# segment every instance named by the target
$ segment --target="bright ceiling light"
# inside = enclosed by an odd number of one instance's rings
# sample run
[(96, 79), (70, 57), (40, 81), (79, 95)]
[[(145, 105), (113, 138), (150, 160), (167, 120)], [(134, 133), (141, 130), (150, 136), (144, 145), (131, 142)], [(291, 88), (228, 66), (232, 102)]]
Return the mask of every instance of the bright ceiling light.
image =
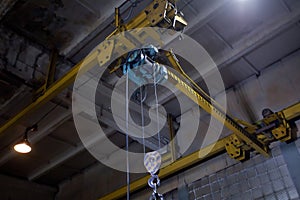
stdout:
[(19, 153), (29, 153), (31, 151), (31, 147), (30, 144), (27, 139), (25, 139), (20, 143), (19, 143), (14, 146), (14, 150)]
[(34, 125), (30, 127), (26, 128), (24, 135), (24, 137), (23, 141), (15, 145), (14, 144), (14, 149), (16, 152), (26, 154), (24, 153), (29, 153), (31, 150), (32, 149), (28, 140), (28, 132), (38, 131), (37, 130), (37, 124)]

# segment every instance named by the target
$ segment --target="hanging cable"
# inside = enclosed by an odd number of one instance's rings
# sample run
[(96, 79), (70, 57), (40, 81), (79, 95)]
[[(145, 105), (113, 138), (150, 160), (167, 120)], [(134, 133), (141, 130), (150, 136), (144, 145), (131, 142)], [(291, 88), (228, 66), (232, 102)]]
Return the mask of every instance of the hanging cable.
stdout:
[(128, 78), (129, 76), (127, 71), (126, 78), (126, 101), (125, 99), (126, 107), (126, 166), (127, 174), (126, 172), (127, 188), (127, 200), (131, 199), (130, 198), (130, 183), (129, 164), (129, 126), (128, 122), (129, 114), (129, 93), (128, 89), (129, 85), (128, 82), (129, 82)]
[(123, 17), (123, 21), (127, 21), (132, 15), (134, 6), (131, 5), (128, 15), (124, 18)]
[(155, 63), (152, 64), (153, 69), (153, 73), (154, 89), (155, 96), (156, 112), (157, 127), (158, 141), (158, 149), (162, 148), (161, 147), (160, 138), (159, 119), (158, 104), (157, 90), (157, 86), (155, 72)]
[(140, 4), (140, 1), (136, 0), (135, 1), (129, 0), (127, 0), (131, 3), (129, 12), (127, 16), (123, 18), (123, 21), (126, 21), (132, 17), (134, 7), (136, 7), (139, 2)]
[(26, 128), (24, 135), (23, 141), (18, 143), (14, 145), (14, 150), (19, 153), (29, 153), (31, 150), (30, 142), (28, 140), (28, 134), (29, 132), (33, 132), (37, 131), (38, 127), (38, 124), (52, 112), (60, 105), (60, 104), (61, 103), (57, 104), (53, 107), (47, 112), (38, 120), (31, 126)]
[(39, 123), (45, 118), (58, 107), (61, 103), (59, 103), (54, 106), (46, 113), (38, 120), (37, 121), (37, 122), (33, 124), (38, 124)]
[(140, 96), (141, 112), (141, 121), (142, 135), (143, 151), (145, 157), (146, 148), (145, 150), (145, 141), (144, 126), (144, 115), (143, 106), (144, 98), (142, 92), (142, 86), (140, 86)]

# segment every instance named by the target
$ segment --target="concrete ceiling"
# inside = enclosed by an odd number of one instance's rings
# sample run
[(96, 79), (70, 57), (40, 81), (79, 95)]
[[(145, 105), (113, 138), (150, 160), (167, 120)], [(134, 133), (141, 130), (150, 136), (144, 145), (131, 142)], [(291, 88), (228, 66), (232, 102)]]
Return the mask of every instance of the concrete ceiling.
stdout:
[(68, 51), (73, 48), (92, 31), (113, 14), (115, 5), (116, 6), (121, 3), (116, 0), (110, 1), (78, 0), (74, 1), (68, 0), (38, 1), (18, 1), (5, 17), (4, 22), (6, 24), (11, 28), (21, 33), (22, 34), (48, 48), (57, 48), (63, 53)]
[[(1, 61), (0, 86), (1, 101), (6, 107), (0, 107), (1, 122), (3, 123), (15, 114), (23, 107), (30, 102), (32, 86), (37, 81), (45, 78), (49, 57), (49, 52), (56, 47), (60, 53), (57, 69), (56, 79), (58, 78), (85, 56), (115, 28), (112, 26), (114, 7), (121, 5), (122, 1), (67, 0), (27, 1), (20, 0), (7, 5), (8, 11), (3, 12), (0, 29), (0, 57)], [(246, 1), (236, 0), (178, 0), (178, 7), (184, 14), (190, 25), (185, 29), (185, 34), (189, 35), (203, 46), (215, 61), (220, 71), (229, 97), (234, 89), (239, 88), (241, 84), (256, 78), (265, 79), (267, 71), (276, 67), (277, 63), (298, 52), (300, 47), (300, 2), (295, 0), (250, 0)], [(70, 90), (66, 90), (58, 97), (37, 110), (4, 133), (0, 135), (0, 173), (37, 183), (54, 187), (95, 168), (109, 170), (101, 164), (84, 148), (75, 128), (70, 109)], [(99, 89), (102, 101), (99, 108), (103, 114), (98, 118), (109, 134), (110, 139), (121, 147), (125, 146), (123, 132), (116, 128), (111, 117), (109, 107), (110, 103), (108, 98), (111, 91), (111, 86), (105, 82)], [(46, 116), (40, 123), (38, 132), (30, 136), (34, 147), (32, 152), (28, 155), (18, 155), (12, 151), (12, 145), (21, 138), (24, 128)], [(241, 98), (239, 103), (232, 101), (228, 103), (229, 111), (235, 116), (251, 121), (260, 119), (261, 104), (247, 106), (249, 99)], [(158, 96), (160, 101), (177, 119), (181, 114), (176, 110), (176, 101), (172, 95), (161, 95), (166, 91), (161, 90)], [(135, 7), (133, 16), (145, 7), (149, 1), (142, 1)], [(299, 96), (292, 96), (295, 90), (287, 90), (285, 99), (299, 100)], [(204, 130), (209, 120), (205, 114), (201, 119), (201, 126)], [(199, 143), (194, 142), (188, 153), (199, 148)], [(254, 92), (250, 98), (259, 99), (259, 95), (266, 97), (267, 94), (258, 94)], [(130, 3), (126, 3), (123, 16), (127, 16)], [(162, 134), (167, 142), (169, 140), (166, 127)], [(186, 111), (190, 110), (195, 104), (188, 102)], [(287, 77), (280, 77), (278, 81), (285, 83)], [(202, 79), (196, 79), (200, 85), (206, 86)], [(138, 145), (140, 141), (132, 140), (130, 145)], [(294, 74), (300, 74), (300, 68), (294, 68)], [(221, 91), (216, 91), (212, 93), (216, 98)], [(199, 142), (203, 136), (199, 133), (196, 138)], [(67, 103), (56, 106), (62, 99)], [(153, 102), (153, 97), (149, 96), (148, 102)], [(149, 141), (148, 147), (157, 141)], [(138, 114), (139, 105), (137, 104), (135, 109)], [(279, 109), (286, 104), (273, 107)], [(224, 135), (228, 134), (228, 130), (224, 130)], [(99, 195), (108, 191), (99, 191)]]

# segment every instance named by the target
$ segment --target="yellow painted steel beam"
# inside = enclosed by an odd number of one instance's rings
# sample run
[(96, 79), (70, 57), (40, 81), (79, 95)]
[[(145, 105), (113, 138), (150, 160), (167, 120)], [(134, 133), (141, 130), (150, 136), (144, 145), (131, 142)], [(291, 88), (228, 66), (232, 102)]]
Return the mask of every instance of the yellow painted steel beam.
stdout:
[(63, 77), (57, 81), (47, 90), (46, 90), (44, 94), (38, 98), (33, 102), (12, 118), (2, 126), (0, 128), (0, 133), (2, 133), (11, 126), (27, 114), (36, 109), (50, 100), (56, 96), (63, 90), (68, 86), (74, 82), (76, 76), (81, 64), (81, 62), (74, 67)]
[[(47, 102), (56, 96), (62, 91), (75, 81), (76, 76), (84, 61), (85, 66), (90, 63), (97, 61), (97, 57), (99, 52), (95, 51), (93, 53), (81, 61), (77, 64), (64, 76), (60, 79), (53, 83), (53, 85), (47, 89), (43, 95), (39, 97), (32, 103), (26, 107), (0, 127), (0, 135), (19, 120), (31, 112)], [(153, 24), (149, 19), (143, 10), (140, 14), (128, 23), (123, 26), (125, 30), (144, 27), (150, 26), (154, 26), (159, 23), (159, 17), (155, 18), (157, 23)], [(122, 28), (118, 28), (110, 34), (107, 38), (108, 40), (112, 36), (122, 31)], [(153, 9), (153, 4), (154, 6), (155, 1), (154, 1), (145, 9)], [(167, 2), (167, 0), (159, 0), (162, 2)], [(85, 70), (89, 70), (87, 66)], [(106, 64), (103, 61), (102, 65)], [(106, 54), (103, 51), (102, 54)]]
[[(234, 133), (248, 145), (254, 149), (258, 152), (265, 156), (269, 156), (269, 150), (267, 145), (265, 145), (256, 139), (256, 137), (248, 132), (235, 121), (224, 112), (220, 109), (215, 106), (210, 102), (208, 101), (206, 96), (200, 94), (191, 87), (175, 74), (169, 70), (167, 71), (168, 75), (168, 81), (169, 81), (175, 85), (178, 89), (186, 95), (203, 109), (223, 124)], [(178, 63), (174, 63), (177, 67), (174, 69), (181, 69), (181, 68)], [(180, 72), (182, 76), (184, 73)]]
[(56, 68), (56, 64), (58, 55), (58, 51), (57, 49), (53, 49), (51, 53), (49, 66), (48, 67), (47, 76), (45, 84), (46, 88), (50, 87), (50, 86), (54, 81), (55, 74)]
[(300, 117), (300, 102), (298, 103), (297, 103), (283, 110), (282, 109), (282, 113), (283, 113), (285, 118), (287, 121), (292, 120), (296, 118)]
[(169, 131), (170, 135), (170, 144), (171, 154), (171, 158), (172, 162), (176, 160), (177, 157), (176, 152), (176, 147), (174, 137), (175, 139), (175, 133), (174, 129), (173, 120), (171, 114), (168, 114), (167, 118)]
[(59, 94), (61, 92), (74, 82), (76, 77), (79, 70), (83, 64), (88, 67), (89, 64), (93, 64), (97, 59), (98, 53), (99, 52), (95, 51), (94, 52), (74, 66), (68, 73), (58, 80), (51, 86), (47, 89), (43, 95), (38, 98), (33, 102), (26, 107), (20, 112), (8, 121), (2, 126), (0, 128), (0, 134), (1, 134), (19, 120), (25, 116), (29, 113), (43, 105)]
[[(226, 143), (234, 134), (232, 134), (220, 140), (191, 154), (178, 160), (171, 164), (162, 168), (160, 171), (159, 176), (163, 179), (172, 175), (182, 170), (189, 168), (195, 164), (212, 157), (220, 154), (218, 153), (225, 151), (225, 147)], [(286, 120), (292, 120), (300, 117), (300, 102), (289, 107), (279, 111), (285, 115)], [(125, 196), (127, 191), (127, 187), (125, 186), (120, 188), (109, 194), (98, 199), (100, 200), (110, 200), (119, 199)], [(133, 182), (130, 185), (131, 192), (133, 192), (143, 188), (147, 186), (147, 183), (149, 176), (146, 176)], [(195, 101), (197, 99), (194, 97)]]
[[(224, 151), (225, 151), (225, 149), (226, 137), (195, 152), (189, 155), (179, 159), (171, 164), (161, 169), (159, 173), (159, 178), (163, 179), (180, 171), (188, 168), (210, 157), (215, 156)], [(100, 198), (98, 199), (101, 200), (114, 200), (119, 199), (125, 196), (127, 191), (127, 187), (125, 186), (124, 186), (107, 195)], [(150, 176), (146, 176), (144, 177), (139, 179), (135, 181), (130, 184), (130, 188), (131, 192), (133, 192), (143, 188), (147, 186), (147, 183)]]

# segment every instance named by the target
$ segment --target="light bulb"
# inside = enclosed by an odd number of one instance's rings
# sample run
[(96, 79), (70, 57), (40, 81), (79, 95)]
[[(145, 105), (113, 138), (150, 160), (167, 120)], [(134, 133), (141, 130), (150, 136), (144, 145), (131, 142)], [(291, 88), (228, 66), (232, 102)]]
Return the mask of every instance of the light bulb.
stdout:
[(26, 140), (24, 140), (24, 141), (15, 145), (14, 148), (15, 151), (21, 153), (28, 153), (32, 150), (31, 149), (29, 142)]

